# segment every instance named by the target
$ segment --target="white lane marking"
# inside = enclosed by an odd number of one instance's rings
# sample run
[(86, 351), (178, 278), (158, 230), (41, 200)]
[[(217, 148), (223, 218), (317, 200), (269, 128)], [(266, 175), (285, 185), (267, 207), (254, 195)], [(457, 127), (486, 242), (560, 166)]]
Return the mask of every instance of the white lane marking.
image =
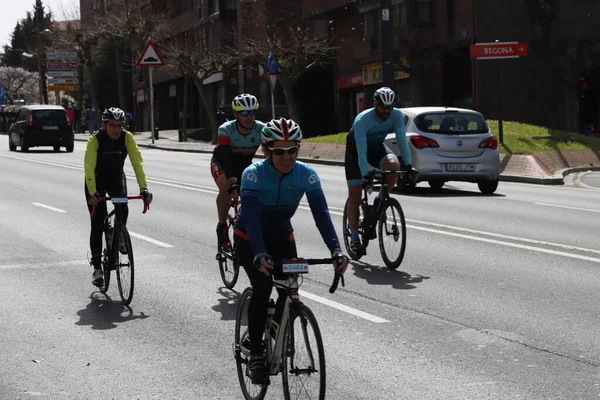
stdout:
[(521, 244), (513, 243), (491, 239), (477, 237), (451, 232), (447, 232), (423, 227), (413, 226), (409, 226), (413, 229), (429, 232), (458, 237), (478, 241), (501, 245), (505, 246), (518, 248), (550, 254), (599, 263), (600, 263), (600, 258), (596, 258), (553, 250), (530, 246)]
[(129, 233), (130, 235), (139, 239), (144, 240), (162, 247), (169, 248), (175, 247), (174, 246), (143, 235), (136, 233), (130, 231)]
[(301, 290), (298, 293), (302, 296), (307, 298), (329, 306), (350, 314), (370, 321), (376, 323), (386, 323), (390, 321), (368, 313), (358, 310), (334, 301), (329, 300), (320, 296)]
[(13, 269), (26, 268), (24, 269), (31, 268), (38, 268), (42, 267), (45, 268), (49, 266), (64, 265), (82, 265), (87, 262), (84, 260), (79, 260), (75, 261), (67, 261), (52, 263), (46, 263), (40, 262), (32, 263), (16, 264), (4, 265), (0, 265), (0, 269)]
[(66, 213), (66, 211), (61, 209), (56, 208), (51, 206), (40, 203), (32, 203), (33, 205), (51, 210), (57, 212), (62, 213)]
[(551, 207), (564, 208), (574, 210), (590, 212), (600, 213), (600, 210), (589, 209), (576, 207), (560, 205), (547, 203), (534, 203), (532, 204), (538, 205)]

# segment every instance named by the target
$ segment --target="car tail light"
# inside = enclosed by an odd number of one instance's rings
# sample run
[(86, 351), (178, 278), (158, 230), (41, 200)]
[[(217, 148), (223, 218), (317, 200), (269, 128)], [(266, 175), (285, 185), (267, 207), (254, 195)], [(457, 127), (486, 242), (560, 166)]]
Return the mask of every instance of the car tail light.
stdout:
[(496, 149), (498, 144), (497, 140), (495, 136), (493, 136), (484, 140), (479, 144), (479, 148), (483, 148)]
[(439, 148), (439, 144), (434, 140), (430, 138), (423, 136), (420, 135), (410, 136), (410, 140), (414, 147), (418, 149), (429, 148)]
[(30, 111), (28, 117), (27, 122), (29, 127), (33, 126), (33, 111)]

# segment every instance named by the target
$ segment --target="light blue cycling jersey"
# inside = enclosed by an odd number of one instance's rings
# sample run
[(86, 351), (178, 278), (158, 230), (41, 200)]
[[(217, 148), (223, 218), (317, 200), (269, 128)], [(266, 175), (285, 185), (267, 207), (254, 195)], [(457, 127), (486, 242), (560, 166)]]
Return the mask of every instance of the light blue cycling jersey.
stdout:
[(360, 113), (355, 119), (351, 130), (349, 134), (354, 140), (356, 144), (360, 170), (363, 177), (368, 174), (368, 169), (367, 152), (369, 148), (373, 148), (381, 145), (388, 133), (394, 131), (402, 159), (405, 165), (412, 164), (410, 151), (407, 144), (404, 117), (403, 113), (398, 108), (394, 108), (387, 119), (383, 121), (378, 120), (375, 113), (375, 108), (370, 108)]
[(285, 236), (292, 232), (291, 219), (295, 213), (305, 193), (316, 224), (326, 245), (332, 253), (341, 249), (338, 238), (329, 213), (325, 197), (316, 171), (311, 167), (301, 162), (296, 162), (291, 172), (279, 177), (268, 158), (259, 162), (254, 163), (244, 170), (241, 183), (241, 205), (235, 225), (236, 232), (240, 230), (246, 233), (254, 255), (266, 252), (264, 241), (270, 238)]
[(255, 121), (254, 125), (249, 133), (245, 135), (240, 133), (238, 129), (236, 120), (232, 120), (224, 123), (218, 128), (218, 142), (217, 146), (231, 146), (231, 151), (233, 155), (245, 155), (253, 157), (260, 144), (261, 136), (261, 132), (265, 124), (260, 121)]

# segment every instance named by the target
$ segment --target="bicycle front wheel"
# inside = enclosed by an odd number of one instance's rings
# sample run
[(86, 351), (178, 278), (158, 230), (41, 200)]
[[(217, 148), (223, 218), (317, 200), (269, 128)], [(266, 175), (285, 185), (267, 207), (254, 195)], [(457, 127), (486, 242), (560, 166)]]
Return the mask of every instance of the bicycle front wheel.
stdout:
[(242, 293), (238, 301), (238, 306), (236, 316), (234, 344), (234, 353), (239, 381), (245, 400), (262, 400), (265, 396), (269, 385), (255, 385), (251, 383), (250, 372), (248, 366), (248, 362), (250, 354), (250, 345), (248, 333), (248, 311), (252, 294), (252, 288), (246, 288)]
[(398, 268), (402, 261), (404, 256), (406, 244), (406, 225), (403, 211), (398, 201), (390, 197), (380, 211), (378, 227), (379, 244), (382, 257), (384, 262), (389, 269), (394, 270)]
[(227, 253), (222, 250), (219, 251), (217, 258), (219, 265), (220, 274), (225, 287), (229, 289), (233, 289), (238, 279), (239, 273), (239, 266), (236, 255), (235, 249), (231, 248), (231, 253)]
[(324, 348), (320, 330), (314, 315), (308, 307), (299, 303), (289, 324), (283, 352), (282, 377), (285, 400), (298, 399), (325, 399), (326, 385), (326, 374)]
[(124, 305), (129, 305), (132, 299), (134, 290), (134, 262), (132, 246), (130, 236), (125, 226), (122, 226), (120, 230), (119, 240), (114, 244), (117, 248), (115, 252), (116, 256), (115, 261), (115, 265), (120, 295)]

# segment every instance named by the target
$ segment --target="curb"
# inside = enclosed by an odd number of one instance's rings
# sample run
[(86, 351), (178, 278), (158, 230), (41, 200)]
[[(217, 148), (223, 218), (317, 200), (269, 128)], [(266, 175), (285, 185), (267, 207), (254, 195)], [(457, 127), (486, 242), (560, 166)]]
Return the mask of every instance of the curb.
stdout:
[[(551, 176), (543, 178), (530, 177), (521, 175), (516, 175), (500, 174), (499, 180), (504, 182), (527, 183), (545, 185), (564, 185), (564, 177), (572, 173), (591, 171), (600, 171), (600, 167), (575, 167), (573, 168), (565, 168), (557, 171)], [(138, 147), (145, 148), (177, 152), (194, 153), (212, 153), (212, 150), (194, 149), (171, 147), (160, 144), (143, 144), (138, 143)], [(342, 161), (303, 157), (299, 157), (298, 160), (307, 163), (319, 164), (324, 165), (343, 166), (344, 162)], [(87, 138), (78, 138), (75, 136), (75, 141), (87, 141)], [(255, 157), (264, 158), (262, 154), (257, 153)], [(171, 140), (165, 138), (161, 140)]]

